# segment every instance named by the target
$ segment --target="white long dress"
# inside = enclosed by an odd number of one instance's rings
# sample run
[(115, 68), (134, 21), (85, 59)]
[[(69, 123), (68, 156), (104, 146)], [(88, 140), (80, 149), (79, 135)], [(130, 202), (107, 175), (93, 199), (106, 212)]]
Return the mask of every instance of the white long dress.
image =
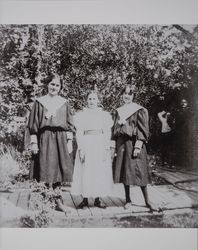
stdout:
[[(98, 197), (112, 195), (113, 183), (112, 169), (110, 149), (111, 141), (110, 139), (111, 135), (111, 129), (113, 122), (111, 116), (108, 112), (104, 111), (100, 108), (93, 109), (85, 108), (74, 117), (74, 123), (77, 129), (76, 136), (78, 148), (77, 150), (74, 169), (73, 181), (71, 191), (72, 194), (81, 195), (84, 197)], [(79, 150), (83, 150), (85, 154), (85, 162), (82, 164), (80, 160), (79, 154)]]

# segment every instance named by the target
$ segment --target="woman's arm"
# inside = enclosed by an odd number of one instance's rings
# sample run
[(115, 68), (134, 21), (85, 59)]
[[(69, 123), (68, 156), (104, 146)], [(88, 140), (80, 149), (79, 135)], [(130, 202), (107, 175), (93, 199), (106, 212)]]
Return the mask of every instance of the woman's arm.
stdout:
[(27, 128), (28, 128), (30, 135), (30, 139), (31, 151), (35, 154), (39, 153), (38, 152), (38, 139), (39, 121), (39, 104), (36, 100), (30, 112), (28, 124)]
[(137, 118), (137, 128), (136, 132), (137, 132), (136, 136), (136, 140), (135, 147), (141, 149), (144, 142), (145, 144), (148, 140), (149, 134), (149, 120), (148, 111), (146, 109), (142, 109), (138, 111)]
[(67, 105), (67, 125), (66, 123), (67, 131), (67, 139), (69, 140), (73, 140), (73, 134), (75, 131), (76, 130), (74, 124), (73, 116), (71, 108), (68, 102)]

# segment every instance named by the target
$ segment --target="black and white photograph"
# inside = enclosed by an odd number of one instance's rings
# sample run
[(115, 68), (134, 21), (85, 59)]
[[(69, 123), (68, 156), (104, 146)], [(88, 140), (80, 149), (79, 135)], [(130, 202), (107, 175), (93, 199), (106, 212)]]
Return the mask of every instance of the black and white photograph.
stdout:
[(0, 218), (1, 228), (184, 228), (197, 228), (198, 184), (198, 114), (197, 110), (198, 104), (198, 24), (144, 24), (1, 24), (0, 29), (0, 56), (1, 60), (0, 75), (1, 122), (0, 135), (0, 188), (1, 210)]

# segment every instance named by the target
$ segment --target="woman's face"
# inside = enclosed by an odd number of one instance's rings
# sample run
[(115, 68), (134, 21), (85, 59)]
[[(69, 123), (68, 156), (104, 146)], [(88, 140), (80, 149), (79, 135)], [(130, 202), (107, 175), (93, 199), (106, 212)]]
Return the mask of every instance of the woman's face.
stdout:
[(135, 94), (131, 93), (131, 89), (127, 87), (125, 90), (125, 92), (124, 92), (122, 97), (125, 104), (130, 104), (133, 100), (134, 95)]
[(61, 85), (59, 81), (55, 80), (54, 81), (52, 80), (48, 85), (48, 92), (51, 96), (55, 96), (58, 95), (61, 88)]
[(99, 102), (97, 94), (93, 93), (92, 93), (88, 95), (87, 104), (88, 102), (88, 108), (94, 109), (94, 108), (98, 107), (98, 102)]
[(186, 99), (182, 99), (181, 102), (181, 107), (185, 109), (188, 105), (188, 103)]

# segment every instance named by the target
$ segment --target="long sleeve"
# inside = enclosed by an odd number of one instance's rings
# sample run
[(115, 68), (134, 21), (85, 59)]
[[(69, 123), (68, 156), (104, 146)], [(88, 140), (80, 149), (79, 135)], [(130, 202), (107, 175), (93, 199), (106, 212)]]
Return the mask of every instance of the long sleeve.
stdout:
[(119, 117), (117, 110), (115, 113), (114, 120), (114, 124), (112, 128), (112, 139), (115, 140), (116, 140), (116, 138), (120, 135), (121, 125), (118, 123)]
[(76, 130), (76, 138), (78, 149), (79, 150), (83, 148), (83, 140), (84, 136), (83, 132), (84, 132), (83, 128), (82, 119), (79, 114), (78, 114), (74, 116), (74, 123)]
[(158, 117), (162, 124), (164, 121), (166, 119), (162, 116), (167, 112), (163, 111), (158, 113)]
[(28, 126), (27, 126), (29, 130), (30, 134), (30, 135), (34, 135), (38, 133), (39, 127), (39, 116), (38, 118), (39, 110), (39, 103), (36, 101), (33, 105), (32, 109), (29, 116)]
[(113, 120), (110, 114), (106, 112), (105, 113), (105, 118), (104, 116), (105, 122), (104, 129), (105, 137), (104, 135), (105, 139), (105, 148), (108, 149), (111, 147), (115, 147), (115, 142), (111, 140), (111, 129), (113, 125)]
[(148, 111), (146, 109), (142, 109), (138, 111), (137, 118), (137, 140), (142, 140), (140, 141), (146, 142), (148, 140), (149, 134), (149, 120)]
[(35, 103), (34, 103), (32, 108), (30, 112), (28, 124), (27, 126), (28, 132), (30, 135), (30, 143), (38, 143), (38, 139), (37, 136), (39, 128), (39, 116), (38, 118), (39, 110), (39, 104), (36, 100)]
[(67, 130), (67, 138), (72, 140), (73, 138), (73, 133), (75, 132), (75, 128), (74, 124), (72, 111), (70, 106), (71, 105), (67, 104), (67, 126), (66, 124)]

